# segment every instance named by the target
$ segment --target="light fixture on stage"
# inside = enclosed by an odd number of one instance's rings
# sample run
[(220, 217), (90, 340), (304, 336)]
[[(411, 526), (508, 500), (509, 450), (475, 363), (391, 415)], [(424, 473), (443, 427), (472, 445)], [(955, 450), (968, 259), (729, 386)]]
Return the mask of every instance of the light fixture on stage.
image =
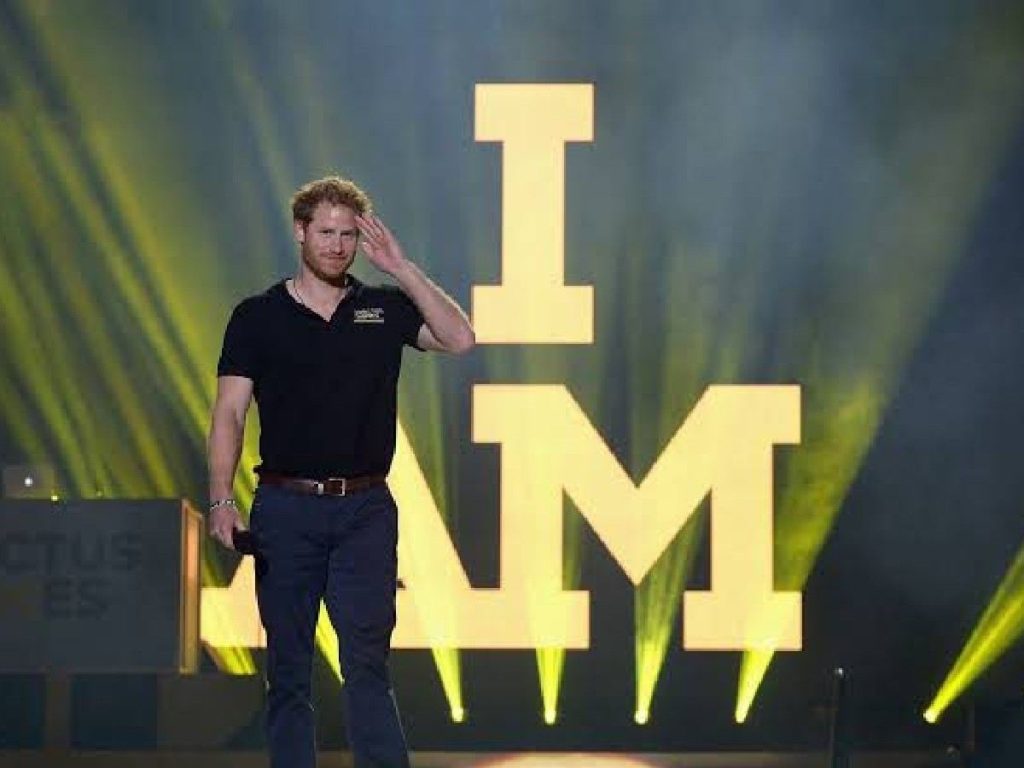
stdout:
[(547, 725), (554, 725), (557, 719), (557, 711), (553, 708), (547, 708), (544, 712), (544, 720)]
[(463, 707), (453, 707), (451, 710), (451, 715), (453, 722), (458, 723), (463, 723), (465, 719), (465, 711)]
[(649, 710), (645, 709), (638, 709), (634, 715), (634, 720), (636, 724), (641, 725), (647, 725), (649, 718)]
[(958, 697), (1010, 647), (1024, 634), (1024, 546), (1022, 546), (1008, 569), (954, 664), (923, 714), (924, 719), (931, 724), (936, 723), (948, 706)]
[(5, 465), (2, 472), (3, 482), (3, 494), (5, 498), (18, 499), (42, 499), (51, 498), (56, 495), (57, 483), (56, 471), (53, 466), (45, 463)]

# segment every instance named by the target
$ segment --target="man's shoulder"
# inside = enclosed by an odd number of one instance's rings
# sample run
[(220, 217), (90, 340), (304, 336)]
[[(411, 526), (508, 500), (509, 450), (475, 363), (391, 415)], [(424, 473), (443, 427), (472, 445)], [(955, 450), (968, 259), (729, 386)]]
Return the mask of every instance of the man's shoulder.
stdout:
[(385, 305), (385, 304), (404, 303), (410, 301), (402, 289), (398, 285), (384, 283), (373, 285), (359, 283), (356, 295), (357, 302), (364, 305), (370, 304)]
[(356, 289), (356, 296), (370, 300), (376, 299), (382, 297), (391, 297), (397, 292), (401, 292), (400, 288), (394, 284), (382, 283), (373, 284), (363, 283), (353, 279), (352, 283)]
[(258, 317), (265, 314), (273, 308), (279, 298), (278, 294), (283, 290), (283, 282), (277, 282), (262, 292), (248, 296), (239, 301), (234, 308), (233, 315), (240, 317)]

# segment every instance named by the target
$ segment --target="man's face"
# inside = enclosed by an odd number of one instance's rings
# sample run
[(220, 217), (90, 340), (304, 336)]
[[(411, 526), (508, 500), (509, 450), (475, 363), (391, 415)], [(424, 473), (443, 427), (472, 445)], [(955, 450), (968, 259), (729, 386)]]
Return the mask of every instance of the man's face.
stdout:
[(311, 221), (304, 225), (300, 222), (295, 222), (295, 236), (301, 247), (302, 259), (309, 269), (320, 279), (330, 282), (335, 282), (344, 276), (354, 260), (358, 245), (359, 235), (355, 220), (355, 212), (346, 206), (322, 202), (315, 208)]

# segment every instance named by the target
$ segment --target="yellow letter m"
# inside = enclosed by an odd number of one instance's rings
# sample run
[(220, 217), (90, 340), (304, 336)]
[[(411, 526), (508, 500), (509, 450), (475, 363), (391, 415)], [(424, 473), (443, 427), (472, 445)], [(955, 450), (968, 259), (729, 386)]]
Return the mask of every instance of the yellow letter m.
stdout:
[(801, 644), (801, 593), (776, 591), (773, 584), (773, 445), (800, 442), (800, 394), (798, 386), (710, 386), (639, 485), (635, 485), (564, 386), (479, 385), (474, 388), (473, 440), (501, 445), (501, 592), (519, 595), (520, 619), (549, 637), (552, 627), (561, 629), (563, 647), (587, 647), (590, 605), (562, 591), (562, 492), (567, 493), (630, 580), (638, 585), (709, 492), (711, 500), (711, 590), (684, 592), (684, 648), (708, 650), (799, 649)]

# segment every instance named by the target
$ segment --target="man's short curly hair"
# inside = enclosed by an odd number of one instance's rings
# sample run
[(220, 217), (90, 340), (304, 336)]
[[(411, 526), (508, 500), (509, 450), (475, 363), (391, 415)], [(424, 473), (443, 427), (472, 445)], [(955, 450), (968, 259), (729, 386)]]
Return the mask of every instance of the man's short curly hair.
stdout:
[(311, 221), (315, 209), (322, 201), (333, 205), (345, 205), (362, 216), (372, 212), (372, 203), (368, 195), (352, 181), (338, 176), (330, 176), (303, 184), (291, 197), (291, 209), (294, 220), (307, 224)]

